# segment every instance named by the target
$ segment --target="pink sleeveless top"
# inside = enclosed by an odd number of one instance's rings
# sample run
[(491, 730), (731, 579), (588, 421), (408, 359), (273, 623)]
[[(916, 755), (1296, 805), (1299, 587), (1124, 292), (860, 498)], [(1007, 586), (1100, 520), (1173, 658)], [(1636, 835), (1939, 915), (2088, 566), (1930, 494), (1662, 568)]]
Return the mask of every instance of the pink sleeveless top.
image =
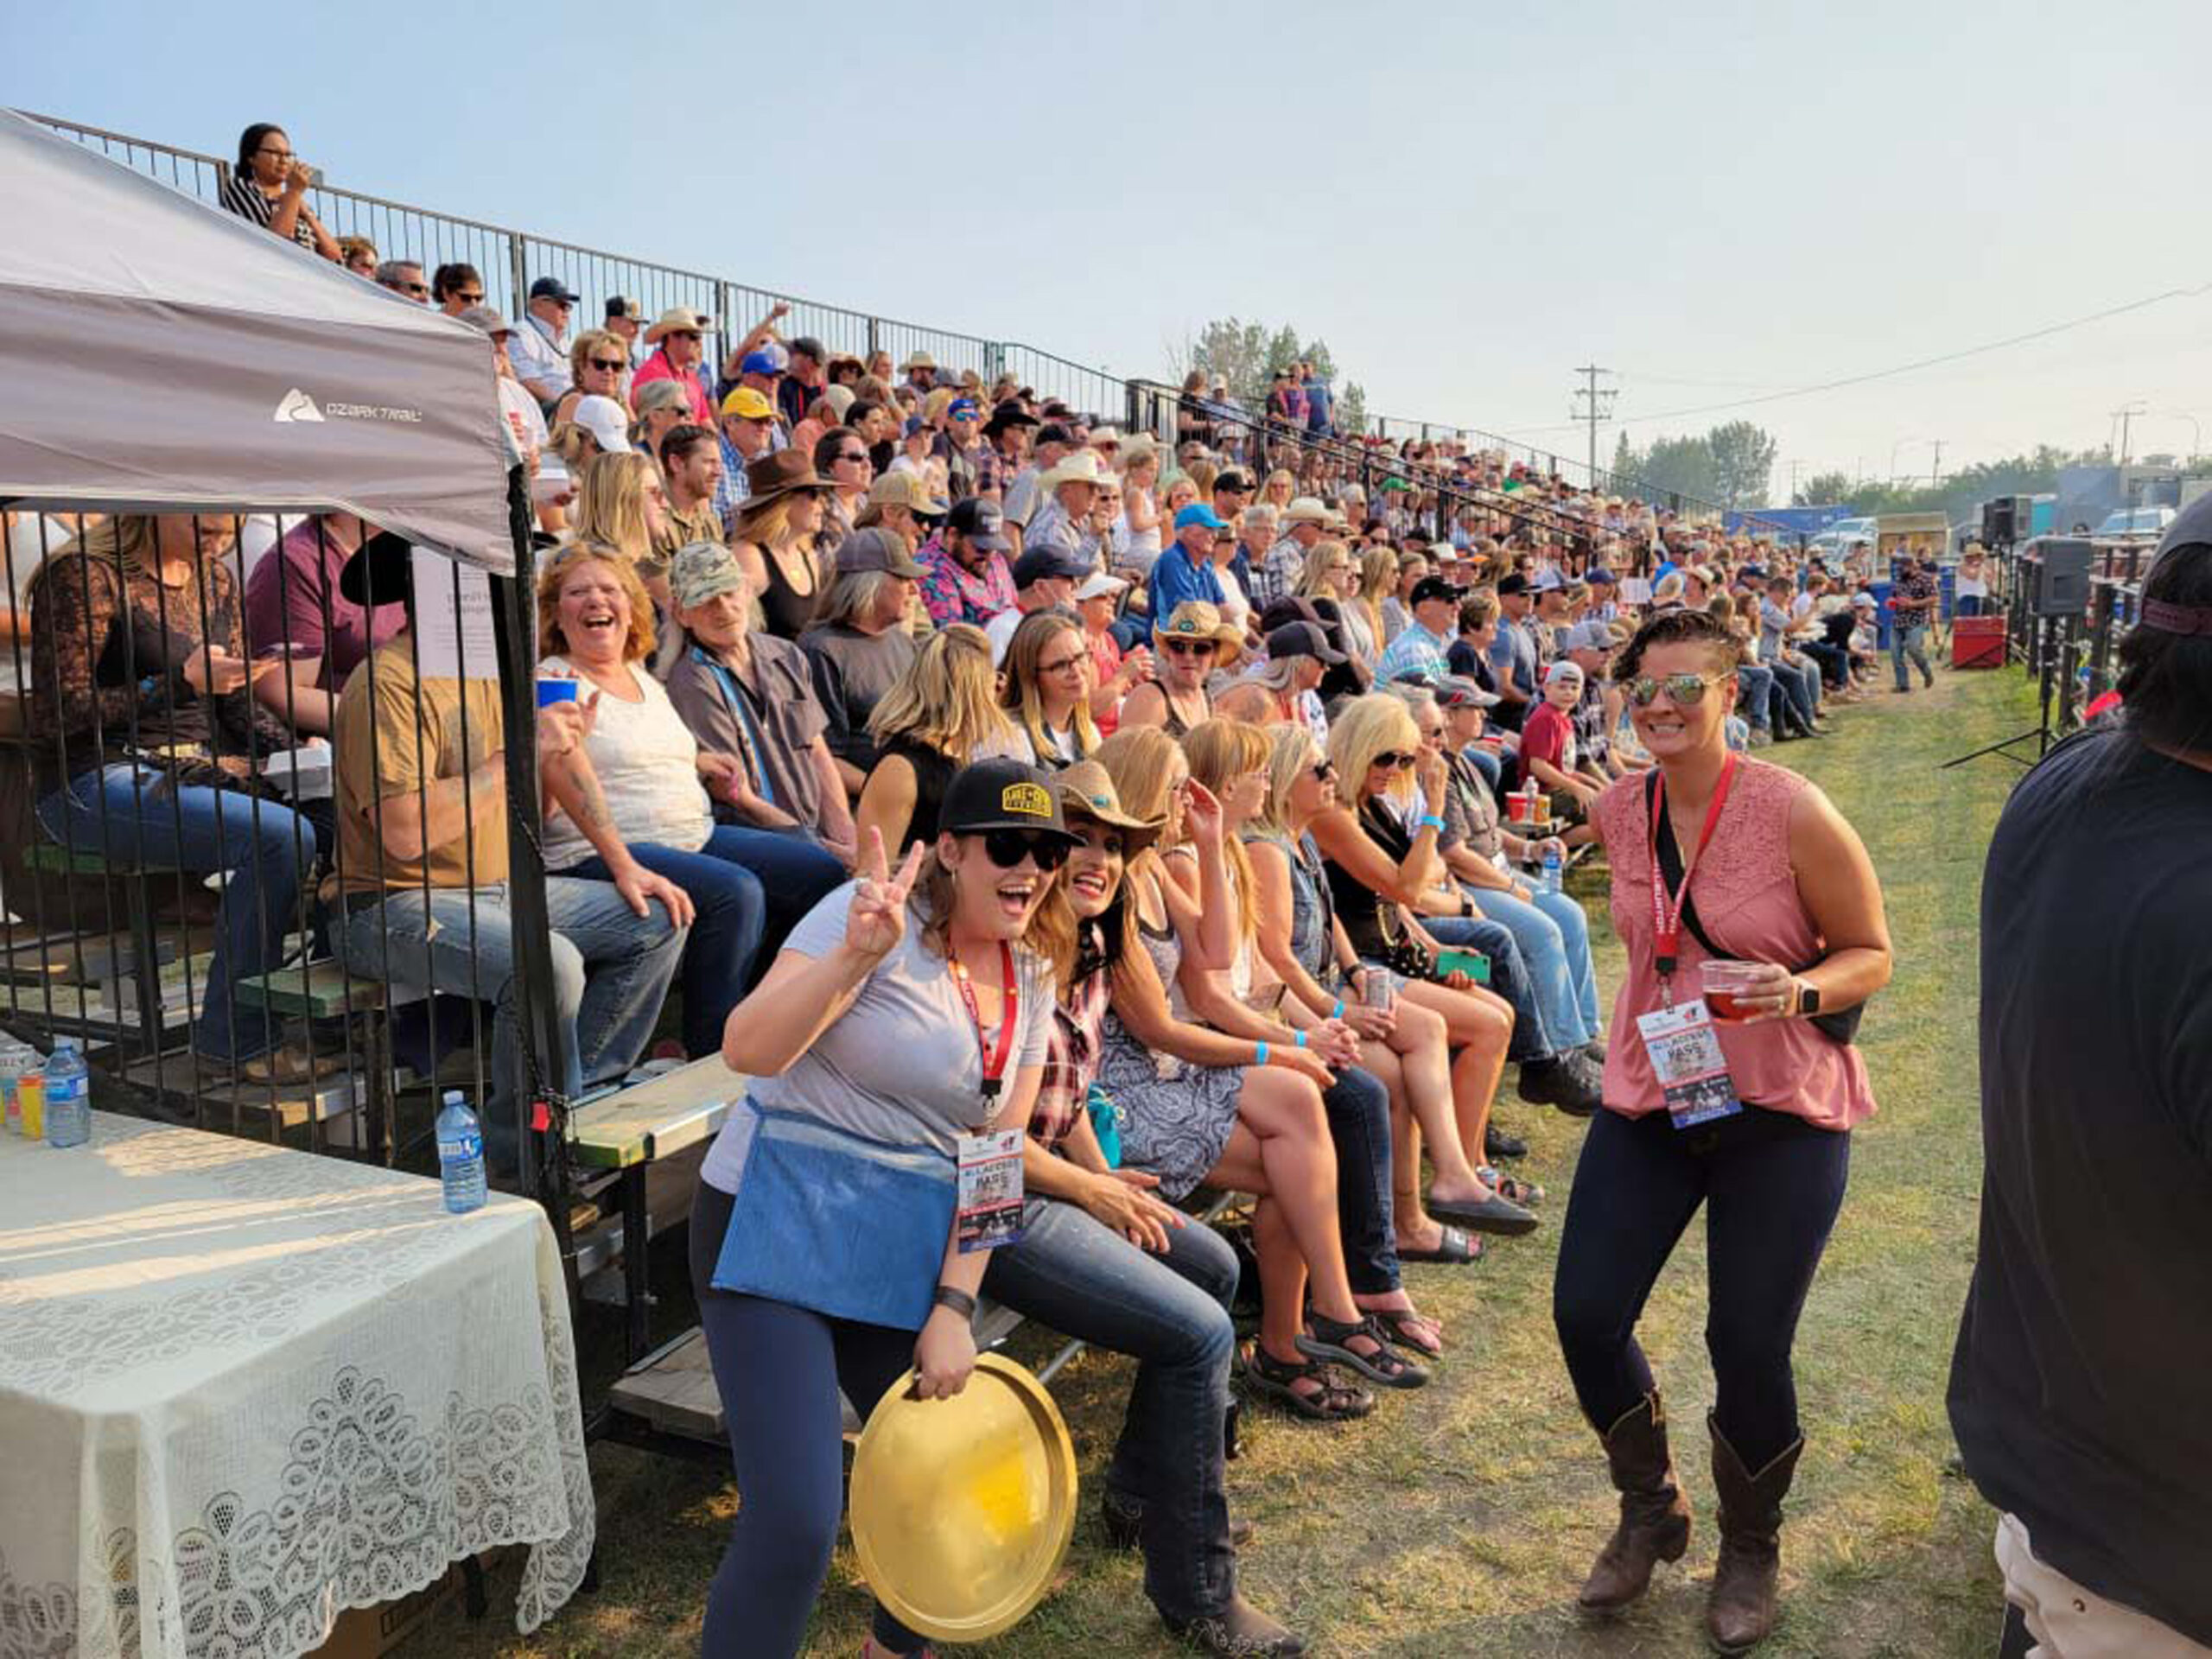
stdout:
[[(1742, 756), (1715, 832), (1689, 881), (1698, 919), (1714, 943), (1736, 957), (1797, 966), (1810, 963), (1822, 949), (1820, 934), (1800, 898), (1789, 861), (1789, 821), (1793, 804), (1808, 783), (1787, 769)], [(1649, 813), (1643, 773), (1634, 773), (1605, 789), (1593, 813), (1611, 870), (1611, 913), (1629, 958), (1610, 1031), (1603, 1091), (1606, 1109), (1633, 1118), (1663, 1109), (1663, 1099), (1636, 1025), (1637, 1016), (1663, 1006), (1654, 957)], [(1858, 1048), (1834, 1040), (1802, 1019), (1715, 1026), (1739, 1098), (1768, 1109), (1797, 1115), (1822, 1128), (1846, 1130), (1875, 1111), (1865, 1065)], [(1699, 993), (1698, 964), (1710, 956), (1685, 927), (1673, 988), (1678, 1002)]]

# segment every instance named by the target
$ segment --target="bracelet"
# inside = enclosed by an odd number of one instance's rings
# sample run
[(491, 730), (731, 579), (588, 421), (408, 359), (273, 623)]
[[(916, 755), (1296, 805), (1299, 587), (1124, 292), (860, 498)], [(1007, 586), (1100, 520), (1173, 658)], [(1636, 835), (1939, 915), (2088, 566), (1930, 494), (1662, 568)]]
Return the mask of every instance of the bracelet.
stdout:
[(1269, 1049), (1268, 1045), (1265, 1040), (1257, 1040), (1255, 1044), (1254, 1065), (1264, 1067), (1268, 1064)]
[(1440, 833), (1445, 826), (1441, 817), (1434, 814), (1424, 814), (1416, 820), (1418, 828), (1433, 830)]
[(1344, 1017), (1346, 1007), (1345, 1001), (1339, 996), (1336, 1001), (1331, 1017), (1334, 1020), (1340, 1020)]
[(1304, 1049), (1307, 1045), (1307, 1033), (1302, 1028), (1294, 1029), (1294, 1046)]
[(977, 1303), (975, 1297), (951, 1286), (941, 1284), (937, 1287), (932, 1298), (933, 1303), (950, 1309), (966, 1319), (973, 1319), (977, 1310)]

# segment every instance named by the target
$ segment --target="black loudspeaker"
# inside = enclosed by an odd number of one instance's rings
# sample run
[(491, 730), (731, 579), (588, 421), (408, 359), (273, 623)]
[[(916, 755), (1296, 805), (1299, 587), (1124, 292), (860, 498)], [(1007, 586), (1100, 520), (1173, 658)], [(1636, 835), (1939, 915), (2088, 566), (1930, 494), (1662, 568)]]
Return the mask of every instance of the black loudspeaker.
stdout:
[(2086, 538), (2043, 537), (2033, 543), (2031, 556), (2034, 569), (2033, 613), (2043, 618), (2085, 614), (2088, 606), (2093, 543)]
[(2017, 521), (2013, 497), (1991, 499), (1983, 504), (1981, 538), (1985, 545), (1993, 547), (2014, 543), (2017, 536)]

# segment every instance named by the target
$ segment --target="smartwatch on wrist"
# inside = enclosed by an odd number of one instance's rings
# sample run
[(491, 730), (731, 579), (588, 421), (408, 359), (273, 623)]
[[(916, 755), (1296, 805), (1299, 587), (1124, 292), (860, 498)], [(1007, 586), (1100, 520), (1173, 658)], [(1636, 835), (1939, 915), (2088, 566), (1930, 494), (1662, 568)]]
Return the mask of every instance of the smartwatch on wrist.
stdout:
[(965, 1319), (972, 1319), (977, 1310), (977, 1300), (971, 1295), (951, 1286), (941, 1284), (936, 1287), (932, 1300), (935, 1305), (950, 1308)]
[(1802, 1018), (1819, 1014), (1821, 1011), (1821, 999), (1818, 988), (1802, 979), (1793, 981), (1797, 993), (1796, 1014)]

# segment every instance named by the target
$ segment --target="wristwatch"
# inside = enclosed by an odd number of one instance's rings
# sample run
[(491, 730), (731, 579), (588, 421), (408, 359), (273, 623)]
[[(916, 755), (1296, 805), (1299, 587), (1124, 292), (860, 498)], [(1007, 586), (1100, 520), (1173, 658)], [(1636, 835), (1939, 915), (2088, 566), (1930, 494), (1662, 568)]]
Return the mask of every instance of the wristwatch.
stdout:
[(934, 1304), (950, 1308), (965, 1319), (972, 1319), (977, 1310), (977, 1300), (971, 1295), (953, 1287), (942, 1284), (936, 1287), (932, 1300)]
[(1798, 996), (1796, 1013), (1801, 1017), (1810, 1017), (1821, 1013), (1821, 995), (1817, 987), (1802, 979), (1794, 981)]

